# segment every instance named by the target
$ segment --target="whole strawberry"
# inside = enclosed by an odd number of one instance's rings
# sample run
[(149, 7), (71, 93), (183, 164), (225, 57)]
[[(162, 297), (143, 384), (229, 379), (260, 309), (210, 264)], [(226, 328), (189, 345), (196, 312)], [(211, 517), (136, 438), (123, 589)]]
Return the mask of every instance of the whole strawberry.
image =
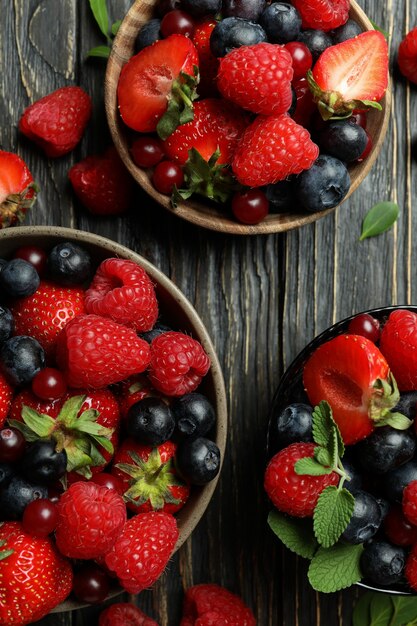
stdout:
[(99, 617), (99, 626), (159, 626), (156, 622), (147, 616), (136, 606), (130, 603), (116, 603), (103, 610)]
[(200, 584), (187, 589), (184, 600), (183, 614), (180, 626), (193, 626), (197, 625), (206, 626), (214, 625), (219, 626), (256, 626), (256, 620), (251, 610), (247, 607), (239, 597), (226, 589), (215, 584)]
[(71, 565), (57, 551), (51, 539), (32, 537), (24, 532), (19, 522), (4, 522), (0, 527), (0, 626), (22, 626), (38, 621), (64, 600), (71, 593), (73, 575)]
[(3, 374), (0, 373), (0, 428), (3, 426), (8, 415), (11, 405), (14, 392), (13, 388), (6, 379)]
[(404, 309), (392, 312), (382, 330), (380, 345), (380, 349), (387, 360), (400, 390), (401, 391), (408, 391), (417, 390), (417, 315), (410, 311)]
[(414, 480), (409, 483), (404, 490), (403, 494), (402, 503), (402, 508), (405, 516), (410, 523), (417, 526), (417, 481)]
[(309, 132), (303, 127), (299, 125), (286, 114), (276, 116), (258, 116), (252, 124), (248, 127), (243, 135), (235, 152), (232, 163), (233, 172), (240, 183), (252, 187), (257, 187), (278, 182), (285, 179), (292, 174), (298, 174), (310, 168), (319, 155), (319, 149), (311, 140)]
[(132, 376), (121, 383), (118, 395), (118, 399), (122, 421), (126, 419), (129, 410), (132, 405), (151, 395), (157, 394), (157, 392), (153, 390), (145, 374), (138, 374), (140, 375)]
[(36, 199), (36, 186), (33, 182), (33, 177), (24, 161), (18, 155), (6, 151), (0, 150), (0, 229), (17, 225), (24, 221), (28, 209), (32, 206)]
[(175, 518), (171, 515), (163, 512), (151, 512), (137, 515), (127, 521), (115, 544), (105, 557), (106, 566), (115, 573), (124, 589), (130, 593), (137, 593), (153, 585), (163, 572), (173, 552), (179, 535)]
[(408, 557), (406, 563), (405, 572), (405, 576), (407, 580), (408, 585), (410, 586), (412, 590), (417, 591), (417, 543), (412, 548), (411, 552)]
[(302, 18), (302, 25), (303, 29), (311, 29), (327, 31), (332, 30), (346, 23), (349, 16), (350, 4), (350, 0), (292, 0), (292, 3), (299, 12)]
[(398, 57), (397, 59), (399, 68), (402, 74), (409, 80), (414, 83), (417, 83), (417, 27), (409, 32), (400, 44), (398, 51)]
[(92, 107), (89, 95), (81, 87), (71, 86), (60, 88), (29, 106), (24, 112), (19, 123), (19, 130), (43, 149), (48, 157), (60, 157), (73, 150), (81, 139), (91, 114)]
[(243, 108), (255, 113), (267, 115), (279, 115), (288, 111), (292, 102), (292, 96), (291, 82), (293, 78), (292, 58), (290, 54), (283, 46), (267, 43), (261, 43), (251, 46), (244, 46), (235, 49), (221, 59), (217, 80), (218, 89), (223, 96)]

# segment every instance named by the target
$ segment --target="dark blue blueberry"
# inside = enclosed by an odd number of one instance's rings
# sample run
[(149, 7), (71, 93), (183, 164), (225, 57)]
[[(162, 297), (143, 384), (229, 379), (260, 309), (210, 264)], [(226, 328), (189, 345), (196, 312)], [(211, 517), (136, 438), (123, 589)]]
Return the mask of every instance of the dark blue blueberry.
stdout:
[(392, 412), (397, 412), (401, 413), (413, 421), (416, 417), (417, 411), (417, 391), (412, 391), (408, 392), (401, 393), (399, 402), (392, 410)]
[(48, 491), (46, 486), (36, 485), (22, 477), (16, 475), (11, 478), (10, 483), (0, 490), (0, 517), (4, 520), (20, 520), (27, 505), (35, 499), (48, 498)]
[(10, 464), (6, 463), (0, 463), (0, 488), (2, 488), (9, 484), (14, 474), (13, 468)]
[(38, 289), (40, 282), (39, 276), (33, 265), (22, 259), (17, 258), (10, 261), (3, 268), (0, 274), (0, 292), (3, 288), (7, 294), (15, 299), (32, 295)]
[(305, 30), (300, 33), (297, 40), (303, 42), (309, 49), (311, 53), (313, 58), (314, 63), (322, 53), (328, 48), (333, 45), (332, 37), (327, 33), (323, 31), (319, 30)]
[(289, 179), (290, 180), (284, 180), (277, 183), (268, 185), (263, 189), (270, 205), (270, 213), (284, 213), (294, 211), (294, 202), (295, 198), (293, 180)]
[(127, 420), (127, 430), (129, 435), (139, 443), (154, 446), (160, 445), (170, 439), (175, 427), (175, 421), (174, 416), (168, 404), (159, 398), (148, 397), (132, 405), (128, 411)]
[(326, 123), (324, 128), (318, 137), (318, 142), (320, 147), (323, 152), (346, 162), (351, 162), (357, 160), (363, 153), (367, 145), (368, 137), (365, 130), (359, 125), (350, 120), (340, 120)]
[(6, 341), (12, 335), (14, 328), (14, 320), (11, 311), (7, 308), (0, 305), (0, 345)]
[(270, 430), (271, 444), (270, 442), (271, 451), (275, 452), (286, 447), (291, 444), (297, 442), (309, 442), (313, 441), (312, 432), (312, 412), (313, 410), (311, 406), (303, 403), (292, 403), (282, 410), (278, 409), (272, 416), (270, 422)]
[(403, 491), (409, 483), (417, 479), (417, 464), (416, 460), (412, 460), (407, 463), (385, 474), (381, 486), (385, 496), (392, 502), (402, 502)]
[(348, 170), (344, 163), (335, 157), (323, 154), (319, 156), (311, 168), (301, 173), (298, 177), (296, 187), (296, 196), (299, 202), (305, 210), (313, 212), (326, 210), (334, 207), (341, 203), (349, 191), (351, 182)]
[(229, 17), (219, 22), (213, 30), (210, 39), (210, 45), (212, 53), (217, 57), (222, 57), (235, 48), (248, 45), (253, 45), (267, 41), (266, 33), (260, 25), (254, 22), (240, 18)]
[(45, 367), (45, 354), (43, 349), (39, 343), (31, 337), (25, 336), (17, 336), (11, 338), (4, 342), (0, 349), (0, 370), (6, 377), (12, 385), (17, 386), (30, 383), (36, 374)]
[(350, 479), (345, 481), (343, 486), (349, 491), (354, 494), (362, 489), (363, 484), (362, 477), (359, 471), (350, 461), (343, 459), (343, 467)]
[(334, 45), (339, 44), (347, 40), (352, 39), (362, 33), (362, 29), (358, 23), (351, 19), (349, 19), (346, 23), (333, 31), (332, 36)]
[(382, 520), (383, 521), (387, 515), (390, 509), (390, 505), (389, 501), (383, 498), (377, 497), (376, 496), (376, 500), (381, 510)]
[(141, 338), (150, 344), (152, 341), (162, 334), (163, 334), (172, 330), (171, 328), (162, 324), (156, 324), (153, 328), (153, 329), (147, 332), (141, 333), (140, 336)]
[(364, 491), (357, 491), (354, 495), (355, 501), (353, 514), (349, 523), (342, 535), (343, 540), (352, 544), (358, 544), (366, 542), (374, 536), (379, 529), (382, 519), (382, 515), (380, 507), (374, 496)]
[(67, 286), (76, 285), (80, 285), (90, 278), (92, 272), (91, 257), (89, 253), (81, 247), (71, 242), (64, 242), (55, 246), (49, 254), (47, 263), (49, 274), (58, 284)]
[(258, 21), (259, 17), (266, 6), (266, 0), (223, 0), (223, 7), (222, 12), (225, 17), (240, 17), (249, 20)]
[(0, 258), (0, 274), (3, 269), (8, 263), (8, 261), (4, 259)]
[(186, 439), (179, 445), (176, 456), (176, 465), (178, 470), (185, 480), (194, 485), (203, 485), (213, 480), (220, 470), (221, 458), (220, 451), (217, 445), (212, 441), (202, 437), (194, 439)]
[(135, 51), (139, 52), (146, 47), (163, 38), (160, 30), (161, 20), (157, 18), (154, 18), (145, 23), (140, 29), (135, 41)]
[(56, 452), (56, 441), (52, 439), (50, 440), (37, 440), (29, 445), (21, 462), (20, 467), (21, 472), (29, 479), (40, 484), (53, 484), (65, 475), (67, 467), (67, 454), (64, 448), (61, 452)]
[(213, 406), (205, 396), (199, 393), (189, 393), (175, 400), (172, 406), (172, 410), (175, 418), (177, 431), (182, 435), (189, 436), (202, 436), (207, 434), (215, 424), (216, 416)]
[(403, 548), (389, 544), (390, 543), (382, 541), (380, 542), (373, 542), (366, 546), (361, 556), (360, 567), (364, 578), (369, 582), (378, 585), (391, 585), (400, 581), (402, 577), (406, 561), (406, 552)]
[(288, 42), (297, 40), (300, 33), (302, 20), (300, 15), (296, 9), (291, 4), (279, 2), (274, 2), (265, 9), (260, 17), (259, 22), (265, 31), (270, 42), (275, 43), (283, 44)]
[(382, 474), (392, 470), (408, 462), (413, 458), (416, 448), (416, 441), (410, 430), (403, 431), (397, 430), (389, 426), (377, 427), (372, 434), (357, 445), (357, 457), (362, 468), (370, 473)]
[(222, 0), (181, 0), (181, 6), (186, 12), (195, 17), (202, 17), (208, 14), (214, 14), (219, 13), (222, 7)]

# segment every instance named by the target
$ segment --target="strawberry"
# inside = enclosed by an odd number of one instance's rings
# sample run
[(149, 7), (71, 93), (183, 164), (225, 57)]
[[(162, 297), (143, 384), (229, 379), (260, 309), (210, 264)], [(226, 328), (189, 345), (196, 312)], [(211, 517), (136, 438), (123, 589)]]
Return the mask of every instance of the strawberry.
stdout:
[(53, 418), (57, 417), (63, 405), (63, 398), (52, 400), (42, 400), (29, 389), (23, 389), (14, 397), (11, 403), (9, 415), (9, 420), (16, 420), (22, 422), (22, 411), (24, 406), (26, 406), (41, 414), (45, 414)]
[(301, 15), (303, 29), (311, 29), (327, 31), (332, 30), (346, 23), (349, 17), (350, 4), (350, 0), (292, 0), (292, 3)]
[(399, 387), (400, 391), (408, 391), (417, 390), (417, 315), (411, 311), (403, 310), (398, 310), (391, 313), (382, 331), (380, 345), (380, 349), (387, 360)]
[(290, 53), (282, 46), (268, 43), (260, 43), (255, 45), (236, 48), (221, 59), (217, 80), (218, 89), (223, 96), (243, 108), (255, 113), (267, 115), (277, 115), (287, 112), (292, 102), (291, 82), (293, 78), (292, 58)]
[(111, 550), (106, 554), (105, 559), (106, 566), (115, 573), (124, 589), (130, 593), (136, 594), (152, 585), (162, 574), (172, 554), (179, 535), (175, 518), (171, 515), (163, 512), (140, 513), (127, 521), (122, 531)]
[(58, 335), (68, 322), (77, 316), (85, 313), (84, 302), (84, 290), (77, 287), (63, 287), (49, 281), (42, 281), (34, 294), (24, 298), (17, 299), (9, 305), (15, 321), (15, 335), (29, 335), (41, 344), (47, 356), (53, 358)]
[(71, 566), (68, 561), (59, 555), (51, 539), (32, 537), (24, 532), (19, 522), (7, 522), (0, 525), (0, 558), (1, 564), (0, 587), (0, 626), (22, 626), (39, 620), (49, 613), (52, 609), (65, 600), (71, 591), (73, 574)]
[(112, 474), (120, 479), (124, 486), (124, 498), (129, 509), (135, 513), (143, 513), (154, 510), (161, 510), (168, 513), (174, 513), (181, 509), (187, 500), (190, 492), (190, 487), (178, 478), (173, 463), (177, 446), (169, 440), (156, 448), (139, 444), (130, 439), (126, 439), (121, 445), (114, 458)]
[(81, 315), (72, 320), (62, 331), (57, 342), (57, 360), (61, 368), (65, 372), (68, 384), (73, 387), (80, 388), (88, 387), (99, 388), (116, 383), (134, 374), (143, 372), (148, 366), (150, 359), (150, 352), (149, 345), (143, 340), (139, 338), (133, 330), (110, 320), (96, 315)]
[(126, 259), (110, 258), (103, 261), (98, 268), (89, 288), (86, 293), (85, 302), (87, 312), (111, 318), (116, 322), (129, 326), (139, 332), (145, 332), (152, 329), (158, 317), (158, 304), (153, 284), (144, 269), (134, 262)]
[(305, 170), (310, 168), (319, 155), (319, 148), (311, 141), (309, 132), (290, 118), (287, 114), (276, 116), (258, 116), (252, 124), (245, 131), (233, 157), (232, 166), (234, 174), (240, 183), (252, 187), (257, 187), (278, 182), (293, 174), (298, 174)]
[(310, 86), (323, 118), (328, 119), (334, 116), (338, 117), (348, 115), (355, 109), (382, 108), (379, 102), (382, 98), (388, 86), (388, 47), (387, 42), (383, 34), (377, 31), (367, 31), (354, 38), (328, 48), (321, 54), (312, 71), (307, 74)]
[(136, 606), (130, 603), (116, 603), (106, 608), (99, 616), (99, 626), (159, 626), (156, 622), (147, 616)]
[(220, 61), (212, 54), (210, 46), (210, 40), (211, 34), (217, 24), (216, 19), (208, 19), (196, 25), (192, 39), (198, 53), (199, 60), (200, 80), (197, 89), (199, 95), (204, 98), (217, 95), (216, 78)]
[(407, 520), (413, 525), (417, 525), (417, 481), (413, 480), (405, 488), (403, 492), (402, 505), (403, 512)]
[(300, 459), (314, 456), (315, 444), (311, 443), (295, 443), (282, 450), (271, 459), (266, 470), (264, 480), (264, 488), (270, 499), (277, 509), (296, 517), (312, 517), (320, 494), (328, 485), (337, 485), (340, 477), (334, 472), (322, 476), (300, 475), (295, 472), (294, 466)]
[(33, 183), (33, 178), (25, 162), (17, 155), (6, 151), (0, 150), (0, 229), (15, 225), (20, 223), (24, 220), (27, 210), (32, 206), (36, 199), (37, 186)]
[(89, 156), (72, 166), (68, 174), (71, 183), (75, 193), (83, 205), (94, 215), (119, 215), (125, 213), (132, 204), (134, 187), (134, 182), (114, 147), (110, 147), (103, 155)]
[(305, 389), (312, 405), (316, 405), (324, 399), (330, 404), (334, 418), (339, 427), (343, 439), (346, 444), (353, 444), (369, 435), (376, 425), (388, 424), (395, 427), (395, 416), (400, 414), (391, 414), (390, 410), (396, 405), (399, 399), (398, 389), (385, 358), (373, 342), (362, 336), (350, 334), (340, 335), (318, 347), (305, 364), (303, 375)]
[(240, 598), (226, 589), (214, 584), (201, 584), (190, 588), (186, 592), (184, 600), (183, 614), (180, 626), (208, 626), (212, 625), (221, 626), (256, 626), (256, 621), (252, 612), (243, 602)]
[(129, 410), (131, 406), (149, 396), (158, 394), (153, 390), (146, 376), (142, 374), (131, 377), (121, 383), (121, 388), (118, 396), (121, 418), (126, 419)]
[(0, 373), (0, 428), (3, 426), (7, 417), (12, 403), (13, 393), (13, 388), (6, 379), (3, 374)]
[(410, 586), (412, 590), (417, 591), (417, 544), (415, 544), (407, 558), (405, 569), (405, 576), (407, 580), (408, 585)]
[(72, 151), (80, 141), (90, 117), (92, 109), (91, 98), (84, 90), (77, 86), (61, 87), (29, 106), (24, 112), (19, 123), (19, 130), (43, 149), (48, 157), (60, 157)]
[(409, 32), (400, 44), (398, 51), (398, 57), (397, 59), (399, 68), (402, 74), (409, 80), (414, 83), (417, 83), (417, 27)]
[[(146, 47), (131, 58), (121, 70), (117, 91), (119, 109), (122, 119), (130, 128), (142, 132), (151, 132), (157, 130), (162, 138), (166, 138), (179, 125), (192, 119), (192, 101), (195, 97), (194, 89), (196, 84), (195, 72), (198, 67), (198, 52), (190, 39), (180, 34), (175, 34)], [(169, 123), (163, 128), (160, 122), (167, 111), (169, 115), (163, 120)]]

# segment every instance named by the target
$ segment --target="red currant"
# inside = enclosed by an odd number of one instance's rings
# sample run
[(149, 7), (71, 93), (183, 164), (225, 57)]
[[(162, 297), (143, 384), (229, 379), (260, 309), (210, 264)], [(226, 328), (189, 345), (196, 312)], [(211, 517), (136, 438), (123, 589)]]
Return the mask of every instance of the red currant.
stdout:
[(317, 110), (317, 106), (314, 100), (306, 78), (301, 78), (295, 81), (292, 84), (297, 96), (297, 102), (296, 109), (292, 117), (297, 123), (305, 127), (309, 127), (312, 114)]
[(417, 526), (412, 525), (405, 517), (400, 506), (395, 504), (389, 511), (384, 521), (384, 527), (385, 533), (390, 541), (394, 544), (400, 546), (409, 546), (414, 545), (417, 541)]
[(93, 482), (99, 485), (115, 491), (121, 495), (124, 493), (124, 488), (122, 483), (120, 479), (113, 475), (105, 472), (100, 473), (96, 474), (91, 478), (91, 482)]
[(18, 429), (5, 427), (0, 432), (0, 462), (14, 462), (20, 459), (24, 453), (26, 445), (25, 438)]
[(46, 252), (42, 249), (34, 246), (24, 246), (16, 250), (13, 258), (19, 258), (24, 260), (28, 262), (34, 266), (38, 274), (42, 276), (45, 272), (47, 260), (47, 256)]
[(305, 77), (308, 70), (311, 69), (313, 61), (312, 55), (308, 47), (304, 43), (295, 41), (285, 44), (285, 47), (292, 57), (292, 61), (294, 73), (293, 80)]
[(131, 152), (135, 164), (141, 167), (147, 168), (156, 166), (161, 161), (164, 156), (164, 153), (161, 142), (155, 137), (145, 135), (136, 139), (132, 145)]
[(156, 189), (162, 194), (169, 195), (173, 192), (174, 186), (181, 187), (184, 181), (184, 176), (182, 170), (178, 164), (170, 161), (161, 161), (156, 167), (153, 173), (152, 181)]
[(269, 211), (269, 203), (264, 193), (259, 189), (253, 189), (246, 192), (239, 192), (235, 194), (232, 200), (232, 211), (237, 220), (245, 224), (253, 225), (259, 223), (265, 218)]
[(186, 12), (179, 10), (174, 10), (167, 13), (162, 19), (160, 29), (163, 36), (167, 37), (173, 34), (180, 34), (188, 37), (192, 37), (195, 29), (195, 25), (191, 17)]
[(82, 567), (79, 571), (75, 573), (73, 584), (73, 591), (78, 600), (92, 604), (97, 604), (103, 602), (107, 596), (110, 589), (110, 578), (101, 568), (96, 565), (87, 565)]
[(54, 400), (63, 396), (66, 392), (67, 388), (67, 384), (63, 374), (58, 369), (47, 367), (40, 371), (32, 380), (32, 390), (35, 395), (44, 400)]
[(369, 314), (365, 313), (358, 315), (351, 320), (348, 326), (348, 333), (358, 335), (365, 337), (371, 341), (377, 343), (380, 337), (380, 322)]
[(41, 498), (41, 499), (34, 500), (27, 505), (24, 511), (22, 521), (23, 529), (29, 534), (36, 537), (46, 537), (55, 530), (57, 521), (57, 512), (55, 504), (48, 499)]
[(354, 111), (351, 117), (352, 120), (363, 128), (366, 129), (367, 123), (367, 115), (365, 111), (361, 110), (356, 110), (358, 111)]
[(371, 137), (367, 131), (365, 131), (367, 135), (367, 143), (365, 149), (362, 154), (357, 160), (359, 163), (365, 160), (369, 155), (371, 151), (373, 146), (373, 142)]

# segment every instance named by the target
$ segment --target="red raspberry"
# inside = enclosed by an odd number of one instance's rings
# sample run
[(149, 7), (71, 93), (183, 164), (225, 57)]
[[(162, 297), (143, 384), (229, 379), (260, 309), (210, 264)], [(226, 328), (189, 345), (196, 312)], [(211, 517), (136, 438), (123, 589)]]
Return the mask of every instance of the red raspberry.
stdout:
[(264, 488), (269, 497), (276, 508), (295, 517), (312, 517), (320, 494), (328, 485), (337, 485), (339, 481), (338, 475), (333, 472), (327, 475), (319, 476), (299, 475), (295, 472), (294, 467), (297, 461), (306, 457), (313, 457), (316, 445), (312, 443), (294, 443), (281, 451), (272, 458), (266, 470), (264, 482)]
[(417, 526), (417, 481), (411, 481), (403, 491), (402, 506), (404, 514), (407, 520), (412, 524)]
[(115, 322), (129, 326), (139, 332), (145, 332), (151, 330), (158, 318), (158, 305), (153, 284), (144, 269), (133, 261), (115, 258), (109, 258), (102, 262), (98, 268), (91, 284), (85, 295), (86, 312), (111, 318)]
[(394, 505), (389, 511), (384, 520), (384, 527), (385, 533), (391, 543), (400, 546), (410, 546), (417, 543), (417, 526), (412, 525), (405, 517), (400, 506)]
[(314, 29), (328, 31), (336, 28), (346, 23), (349, 17), (350, 4), (350, 0), (292, 0), (292, 3), (301, 15), (302, 19), (302, 29)]
[(0, 429), (3, 425), (8, 415), (11, 406), (13, 395), (13, 389), (12, 387), (0, 372)]
[(71, 321), (64, 329), (60, 335), (57, 344), (57, 360), (62, 370), (65, 374), (69, 385), (76, 388), (85, 387), (100, 388), (120, 381), (134, 374), (143, 372), (148, 366), (150, 359), (150, 352), (149, 345), (143, 340), (139, 338), (133, 330), (102, 317), (95, 315), (82, 315)]
[(391, 313), (381, 333), (380, 349), (387, 360), (390, 368), (401, 391), (408, 391), (417, 390), (417, 315), (412, 312), (400, 309)]
[(256, 626), (256, 621), (252, 612), (242, 601), (239, 597), (233, 594), (227, 590), (215, 584), (199, 584), (187, 590), (184, 601), (183, 615), (180, 626)]
[(407, 79), (414, 83), (417, 83), (417, 27), (409, 32), (400, 44), (398, 51), (398, 65), (401, 72)]
[(219, 60), (212, 54), (210, 46), (210, 37), (212, 32), (217, 24), (216, 19), (209, 19), (195, 26), (195, 28), (192, 40), (198, 52), (199, 61), (200, 81), (197, 88), (200, 97), (204, 98), (217, 95), (216, 80), (219, 64)]
[(244, 46), (233, 50), (221, 59), (217, 81), (218, 89), (223, 96), (243, 108), (255, 113), (267, 115), (277, 115), (287, 112), (292, 102), (291, 82), (293, 77), (292, 58), (289, 52), (283, 47), (268, 43), (260, 43), (252, 46)]
[(417, 591), (417, 544), (415, 544), (412, 549), (410, 554), (407, 559), (405, 569), (405, 576), (409, 585), (413, 590)]
[(235, 152), (232, 163), (233, 172), (240, 183), (252, 187), (257, 187), (278, 182), (293, 174), (298, 174), (305, 170), (310, 168), (319, 155), (319, 148), (311, 141), (309, 132), (295, 122), (286, 114), (278, 116), (258, 116), (255, 120), (246, 130)]
[(92, 107), (89, 95), (81, 87), (70, 86), (58, 89), (34, 103), (25, 110), (19, 124), (19, 130), (30, 139), (40, 146), (49, 157), (59, 157), (73, 150), (81, 139), (91, 114)]
[(171, 515), (163, 512), (151, 512), (137, 515), (127, 521), (115, 544), (105, 556), (105, 562), (108, 568), (117, 575), (121, 584), (126, 591), (135, 594), (153, 585), (163, 572), (172, 554), (179, 535), (175, 518)]
[(122, 497), (114, 491), (90, 482), (77, 482), (70, 486), (68, 490), (62, 495), (57, 505), (58, 519), (56, 529), (56, 540), (57, 546), (61, 553), (68, 557), (80, 559), (94, 559), (106, 553), (111, 549), (122, 530), (126, 521), (126, 507)]
[(180, 332), (171, 331), (162, 334), (151, 342), (151, 360), (149, 370), (149, 379), (155, 388), (169, 396), (180, 396), (193, 391), (198, 387), (202, 379), (207, 373), (210, 367), (210, 359), (199, 342)]
[(130, 603), (117, 603), (105, 609), (99, 616), (99, 626), (158, 626), (157, 622), (147, 616), (137, 607)]

